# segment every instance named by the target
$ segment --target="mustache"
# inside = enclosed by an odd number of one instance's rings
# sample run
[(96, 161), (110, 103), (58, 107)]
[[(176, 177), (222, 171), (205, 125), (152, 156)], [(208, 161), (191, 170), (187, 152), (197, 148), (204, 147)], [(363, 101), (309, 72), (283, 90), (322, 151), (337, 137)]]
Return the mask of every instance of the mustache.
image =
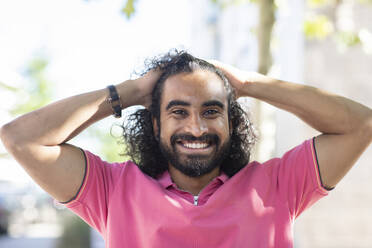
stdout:
[(172, 145), (175, 145), (177, 141), (177, 140), (192, 141), (194, 142), (197, 141), (203, 142), (211, 144), (219, 144), (219, 139), (218, 135), (214, 134), (205, 134), (199, 137), (196, 137), (192, 135), (188, 134), (175, 134), (171, 136), (170, 140)]

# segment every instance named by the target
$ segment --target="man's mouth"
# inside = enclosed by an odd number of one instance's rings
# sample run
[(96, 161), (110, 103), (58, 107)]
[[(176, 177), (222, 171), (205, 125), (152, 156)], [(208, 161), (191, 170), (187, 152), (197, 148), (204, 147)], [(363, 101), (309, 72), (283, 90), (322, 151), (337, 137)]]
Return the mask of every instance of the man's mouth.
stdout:
[(189, 149), (204, 149), (210, 147), (211, 145), (210, 143), (202, 142), (190, 142), (184, 141), (180, 141), (178, 142), (177, 143), (177, 144), (181, 144), (180, 145)]
[(190, 135), (180, 134), (171, 137), (171, 144), (179, 150), (180, 152), (185, 153), (209, 154), (215, 149), (215, 146), (218, 146), (218, 139), (217, 135), (212, 134), (208, 134), (197, 138)]
[(213, 143), (211, 142), (204, 142), (196, 141), (192, 142), (186, 141), (177, 141), (176, 143), (179, 151), (183, 153), (189, 153), (194, 154), (192, 153), (202, 154), (206, 154), (204, 155), (210, 154), (211, 151), (212, 153), (213, 147)]

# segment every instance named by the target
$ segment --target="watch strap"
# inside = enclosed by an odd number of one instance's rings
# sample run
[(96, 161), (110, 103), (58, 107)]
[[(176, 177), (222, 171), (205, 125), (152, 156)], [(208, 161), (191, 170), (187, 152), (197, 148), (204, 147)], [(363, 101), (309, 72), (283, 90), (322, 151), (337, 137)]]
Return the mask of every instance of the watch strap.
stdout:
[(111, 109), (112, 107), (114, 117), (119, 118), (122, 116), (122, 105), (120, 99), (120, 97), (114, 85), (110, 85), (106, 87), (109, 89), (109, 98), (107, 99), (110, 104), (111, 104)]

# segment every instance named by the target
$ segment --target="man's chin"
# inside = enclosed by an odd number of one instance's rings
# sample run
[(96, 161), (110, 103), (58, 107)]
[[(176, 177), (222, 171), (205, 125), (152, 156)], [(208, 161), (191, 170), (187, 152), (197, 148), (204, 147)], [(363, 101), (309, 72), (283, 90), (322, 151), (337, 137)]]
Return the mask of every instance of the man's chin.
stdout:
[(220, 166), (226, 152), (226, 148), (229, 147), (229, 143), (226, 143), (226, 146), (222, 146), (220, 152), (218, 148), (219, 147), (215, 142), (213, 145), (212, 151), (205, 153), (202, 152), (200, 153), (196, 150), (189, 152), (179, 148), (176, 144), (172, 144), (171, 148), (160, 142), (160, 149), (165, 157), (171, 165), (173, 167), (185, 175), (192, 177), (199, 177), (207, 174), (211, 172), (216, 168)]
[(173, 167), (182, 173), (190, 177), (199, 177), (209, 173), (219, 166), (217, 163), (211, 163), (211, 160), (208, 158), (204, 159), (196, 158), (195, 157), (191, 159), (190, 158), (180, 161), (175, 161), (171, 162), (171, 166)]

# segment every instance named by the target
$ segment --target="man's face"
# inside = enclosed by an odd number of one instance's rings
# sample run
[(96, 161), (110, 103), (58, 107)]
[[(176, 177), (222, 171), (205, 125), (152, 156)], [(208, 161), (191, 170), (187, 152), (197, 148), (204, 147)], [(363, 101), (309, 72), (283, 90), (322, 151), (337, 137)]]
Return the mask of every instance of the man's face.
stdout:
[(197, 177), (208, 173), (219, 166), (230, 150), (230, 139), (227, 94), (222, 81), (217, 75), (210, 71), (198, 70), (191, 73), (182, 73), (169, 77), (164, 83), (160, 108), (160, 148), (163, 154), (169, 162), (169, 164), (190, 177)]

